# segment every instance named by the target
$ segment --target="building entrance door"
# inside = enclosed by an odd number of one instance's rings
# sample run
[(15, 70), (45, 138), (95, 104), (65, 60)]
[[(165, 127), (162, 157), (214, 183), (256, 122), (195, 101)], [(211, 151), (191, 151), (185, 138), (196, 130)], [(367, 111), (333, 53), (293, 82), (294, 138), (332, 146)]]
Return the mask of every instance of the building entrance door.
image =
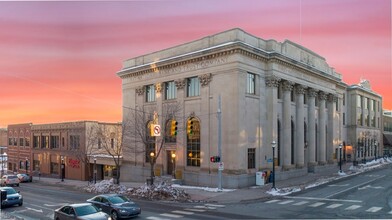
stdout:
[(172, 155), (175, 155), (175, 151), (170, 151), (169, 149), (167, 152), (166, 150), (167, 158), (167, 173), (168, 175), (172, 175), (174, 174), (175, 166), (175, 156)]

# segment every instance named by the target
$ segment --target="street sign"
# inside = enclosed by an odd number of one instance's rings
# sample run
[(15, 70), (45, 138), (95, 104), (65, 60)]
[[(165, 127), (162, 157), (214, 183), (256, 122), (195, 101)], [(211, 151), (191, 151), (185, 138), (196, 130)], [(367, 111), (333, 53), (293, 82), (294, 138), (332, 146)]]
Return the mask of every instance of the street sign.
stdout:
[(161, 134), (161, 129), (160, 125), (154, 124), (153, 127), (153, 132), (154, 136), (160, 136)]
[(272, 163), (272, 158), (270, 158), (266, 161), (269, 163)]
[(220, 162), (218, 168), (218, 170), (223, 171), (224, 169), (224, 163), (222, 162)]

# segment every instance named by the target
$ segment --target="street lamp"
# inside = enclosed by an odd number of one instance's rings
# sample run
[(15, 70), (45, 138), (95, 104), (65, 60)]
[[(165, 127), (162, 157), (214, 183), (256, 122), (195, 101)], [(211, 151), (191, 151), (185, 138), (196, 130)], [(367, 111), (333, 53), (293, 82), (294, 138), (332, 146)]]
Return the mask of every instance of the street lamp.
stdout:
[(339, 153), (340, 157), (339, 155), (340, 159), (339, 165), (340, 167), (340, 171), (338, 172), (342, 173), (342, 143), (340, 143), (339, 146)]
[(64, 176), (65, 172), (63, 171), (65, 171), (64, 162), (64, 158), (65, 157), (61, 156), (61, 179), (62, 183), (64, 180)]
[(375, 149), (373, 150), (375, 150), (374, 154), (375, 156), (375, 160), (377, 160), (377, 141), (376, 139), (374, 146), (375, 144)]
[(273, 158), (272, 165), (272, 176), (273, 184), (272, 188), (275, 189), (276, 189), (275, 184), (275, 152), (276, 142), (274, 141), (271, 142), (272, 148), (272, 153), (273, 157), (272, 160)]
[(28, 173), (28, 159), (26, 156), (25, 161), (25, 169), (27, 175)]
[(150, 181), (151, 185), (153, 185), (154, 179), (154, 169), (153, 165), (154, 165), (155, 154), (154, 152), (150, 152), (150, 158), (151, 168), (150, 177)]
[(173, 166), (173, 175), (174, 179), (176, 179), (175, 170), (175, 164), (176, 160), (175, 162), (176, 154), (173, 152), (171, 155)]
[(94, 184), (96, 184), (97, 174), (96, 160), (96, 156), (94, 156)]

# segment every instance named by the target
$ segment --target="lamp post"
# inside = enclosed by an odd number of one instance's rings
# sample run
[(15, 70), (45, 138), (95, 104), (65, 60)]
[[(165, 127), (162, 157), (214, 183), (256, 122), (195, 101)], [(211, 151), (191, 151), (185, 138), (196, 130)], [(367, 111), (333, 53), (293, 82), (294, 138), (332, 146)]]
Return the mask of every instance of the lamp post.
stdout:
[(175, 170), (175, 164), (176, 160), (175, 162), (176, 154), (173, 152), (171, 155), (173, 166), (173, 172), (172, 170), (174, 179), (176, 179)]
[(374, 152), (375, 160), (377, 160), (377, 141), (375, 141), (375, 145), (374, 143), (375, 147)]
[(339, 154), (340, 160), (339, 161), (340, 171), (338, 172), (342, 173), (342, 143), (340, 143), (339, 146)]
[(64, 158), (65, 157), (61, 156), (61, 180), (63, 183), (64, 179), (64, 173), (65, 175), (64, 168), (65, 170), (64, 163)]
[(154, 179), (154, 164), (155, 154), (154, 152), (150, 152), (150, 160), (151, 166), (150, 181), (151, 185), (153, 185)]
[(94, 156), (94, 184), (96, 184), (97, 174), (96, 160), (96, 156)]
[(25, 161), (25, 173), (28, 174), (28, 159), (26, 156)]
[(273, 154), (272, 163), (272, 176), (273, 184), (272, 188), (275, 189), (276, 189), (275, 184), (275, 152), (276, 142), (274, 141), (271, 142), (272, 148), (272, 156)]

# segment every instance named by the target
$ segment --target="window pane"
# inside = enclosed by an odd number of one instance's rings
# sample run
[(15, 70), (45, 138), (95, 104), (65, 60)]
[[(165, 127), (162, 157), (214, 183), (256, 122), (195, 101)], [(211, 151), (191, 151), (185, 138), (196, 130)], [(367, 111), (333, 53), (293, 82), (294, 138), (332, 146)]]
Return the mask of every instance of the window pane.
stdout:
[(156, 95), (155, 92), (155, 86), (153, 85), (149, 85), (147, 86), (146, 87), (146, 102), (154, 102), (155, 100)]
[(177, 98), (176, 93), (177, 89), (175, 84), (174, 81), (169, 81), (171, 82), (166, 82), (165, 85), (165, 96), (166, 100), (168, 100)]
[(247, 73), (246, 89), (246, 93), (251, 94), (255, 94), (255, 74), (249, 73)]
[(188, 78), (187, 83), (187, 97), (199, 96), (200, 94), (200, 85), (199, 78), (197, 77), (191, 77), (193, 78)]

